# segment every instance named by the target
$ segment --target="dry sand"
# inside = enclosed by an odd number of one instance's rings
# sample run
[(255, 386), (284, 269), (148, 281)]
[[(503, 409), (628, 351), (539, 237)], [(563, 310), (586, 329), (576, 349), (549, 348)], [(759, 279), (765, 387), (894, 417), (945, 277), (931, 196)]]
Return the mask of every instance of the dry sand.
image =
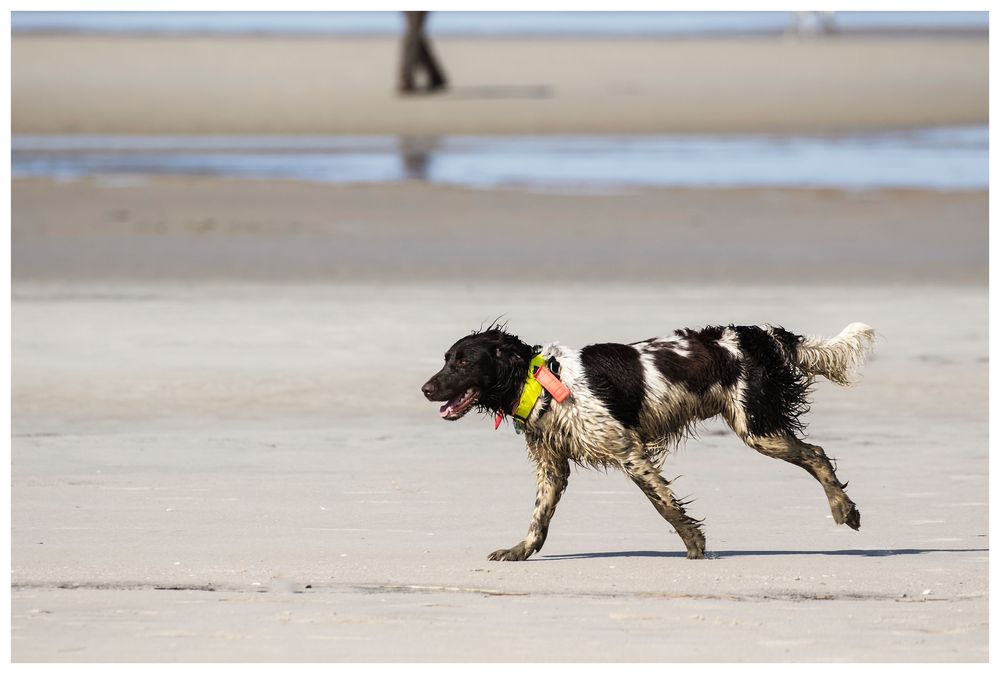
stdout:
[[(17, 661), (36, 660), (601, 660), (823, 660), (984, 661), (988, 658), (987, 383), (986, 200), (983, 194), (793, 191), (643, 191), (628, 198), (469, 191), (424, 186), (340, 187), (170, 179), (130, 186), (15, 181), (12, 340), (12, 655)], [(665, 472), (706, 520), (711, 560), (688, 561), (675, 534), (621, 474), (575, 470), (542, 554), (521, 565), (487, 562), (489, 551), (516, 543), (526, 530), (534, 494), (533, 473), (519, 437), (479, 417), (444, 423), (418, 390), (453, 339), (506, 311), (513, 329), (532, 342), (629, 341), (705, 323), (775, 323), (803, 333), (832, 334), (855, 319), (872, 323), (884, 337), (860, 384), (849, 391), (823, 382), (816, 389), (809, 436), (835, 457), (864, 518), (860, 533), (833, 525), (820, 487), (801, 470), (757, 455), (715, 422), (668, 460)], [(525, 238), (529, 223), (544, 223), (541, 246), (566, 245), (577, 258), (543, 276)], [(720, 273), (696, 244), (699, 226), (730, 263)], [(789, 272), (790, 257), (811, 253), (810, 264)]]
[[(654, 285), (513, 287), (509, 284), (339, 285), (118, 285), (17, 283), (13, 302), (12, 654), (23, 660), (473, 660), (504, 661), (807, 660), (986, 661), (988, 624), (987, 297), (984, 288), (754, 287)], [(873, 323), (885, 339), (853, 391), (823, 383), (816, 389), (809, 436), (835, 456), (864, 517), (860, 533), (833, 525), (820, 487), (801, 470), (757, 455), (715, 422), (668, 461), (665, 472), (706, 520), (711, 560), (688, 561), (675, 535), (621, 474), (576, 470), (541, 555), (523, 564), (490, 563), (486, 554), (519, 541), (527, 527), (535, 488), (521, 438), (479, 417), (444, 423), (417, 390), (451, 340), (503, 310), (526, 338), (579, 344), (608, 339), (633, 340), (689, 324), (773, 321), (807, 333), (830, 334), (854, 319)]]
[(434, 41), (454, 86), (448, 95), (402, 100), (394, 95), (398, 40), (381, 38), (192, 37), (19, 35), (12, 38), (12, 128), (15, 133), (334, 133), (472, 134), (515, 133), (813, 132), (987, 123), (988, 40), (985, 36), (857, 37), (798, 39), (763, 37), (704, 39), (440, 39)]

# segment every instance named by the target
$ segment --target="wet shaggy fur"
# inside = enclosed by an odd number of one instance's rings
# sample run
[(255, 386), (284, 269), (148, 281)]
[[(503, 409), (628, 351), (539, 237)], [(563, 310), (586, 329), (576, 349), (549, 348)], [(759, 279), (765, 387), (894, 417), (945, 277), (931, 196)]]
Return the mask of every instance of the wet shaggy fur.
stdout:
[(537, 498), (527, 537), (514, 546), (493, 552), (490, 560), (521, 561), (541, 549), (560, 496), (566, 487), (571, 464), (620, 469), (633, 481), (680, 536), (691, 559), (704, 557), (705, 541), (701, 521), (689, 516), (659, 471), (667, 451), (690, 434), (697, 422), (719, 415), (746, 444), (765, 455), (799, 465), (822, 484), (835, 521), (858, 530), (861, 516), (822, 448), (803, 441), (803, 416), (809, 409), (808, 394), (817, 374), (844, 386), (874, 347), (875, 333), (871, 327), (855, 322), (831, 339), (804, 337), (773, 326), (712, 326), (697, 330), (688, 329), (630, 344), (604, 343), (573, 350), (555, 343), (534, 348), (498, 325), (460, 339), (445, 354), (445, 366), (421, 388), (427, 399), (445, 402), (441, 414), (446, 419), (458, 419), (471, 409), (508, 416), (517, 405), (533, 354), (542, 354), (556, 369), (572, 395), (560, 404), (544, 394), (527, 419), (523, 432), (537, 473)]

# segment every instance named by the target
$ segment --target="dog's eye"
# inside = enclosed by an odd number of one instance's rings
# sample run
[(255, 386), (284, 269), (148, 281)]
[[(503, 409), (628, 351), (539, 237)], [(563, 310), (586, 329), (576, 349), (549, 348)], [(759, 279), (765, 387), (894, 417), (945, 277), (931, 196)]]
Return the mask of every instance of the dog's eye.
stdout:
[(462, 368), (467, 367), (469, 363), (466, 359), (460, 359), (456, 361), (456, 366)]

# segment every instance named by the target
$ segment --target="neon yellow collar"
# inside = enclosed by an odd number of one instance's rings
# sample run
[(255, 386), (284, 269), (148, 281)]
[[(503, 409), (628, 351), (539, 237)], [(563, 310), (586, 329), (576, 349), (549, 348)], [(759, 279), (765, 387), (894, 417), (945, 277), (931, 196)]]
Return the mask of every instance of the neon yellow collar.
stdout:
[(520, 399), (512, 414), (516, 422), (526, 423), (528, 418), (541, 395), (543, 390), (542, 384), (537, 381), (534, 375), (539, 368), (545, 365), (546, 359), (540, 354), (533, 357), (530, 363), (528, 373), (521, 394)]

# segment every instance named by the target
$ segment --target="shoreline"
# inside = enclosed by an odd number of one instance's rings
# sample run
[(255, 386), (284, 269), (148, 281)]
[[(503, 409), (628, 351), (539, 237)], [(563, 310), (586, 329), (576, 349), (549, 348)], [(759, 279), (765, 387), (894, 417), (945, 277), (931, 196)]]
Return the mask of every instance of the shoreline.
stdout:
[(14, 178), (103, 179), (139, 181), (145, 176), (207, 176), (248, 179), (289, 180), (335, 184), (394, 183), (411, 180), (487, 189), (508, 186), (526, 190), (575, 193), (612, 192), (637, 188), (825, 188), (859, 190), (904, 188), (943, 191), (987, 189), (988, 127), (974, 126), (824, 137), (810, 136), (555, 135), (481, 136), (201, 136), (15, 135), (12, 139), (11, 172)]
[[(431, 29), (426, 32), (430, 40), (494, 40), (498, 41), (545, 40), (612, 40), (626, 42), (633, 40), (699, 41), (703, 40), (770, 39), (780, 38), (791, 41), (830, 40), (846, 41), (856, 38), (916, 39), (939, 38), (989, 38), (989, 28), (940, 27), (928, 28), (901, 27), (897, 28), (842, 28), (831, 34), (797, 33), (779, 30), (717, 30), (700, 32), (664, 33), (655, 31), (622, 33), (556, 32), (503, 32), (449, 31), (442, 33)], [(402, 25), (398, 31), (368, 32), (304, 32), (273, 30), (264, 31), (244, 30), (166, 30), (156, 31), (140, 29), (125, 31), (94, 29), (21, 29), (12, 31), (12, 38), (50, 37), (65, 38), (71, 37), (140, 38), (144, 39), (177, 38), (219, 39), (234, 38), (294, 40), (299, 39), (347, 40), (400, 40), (403, 32)]]

